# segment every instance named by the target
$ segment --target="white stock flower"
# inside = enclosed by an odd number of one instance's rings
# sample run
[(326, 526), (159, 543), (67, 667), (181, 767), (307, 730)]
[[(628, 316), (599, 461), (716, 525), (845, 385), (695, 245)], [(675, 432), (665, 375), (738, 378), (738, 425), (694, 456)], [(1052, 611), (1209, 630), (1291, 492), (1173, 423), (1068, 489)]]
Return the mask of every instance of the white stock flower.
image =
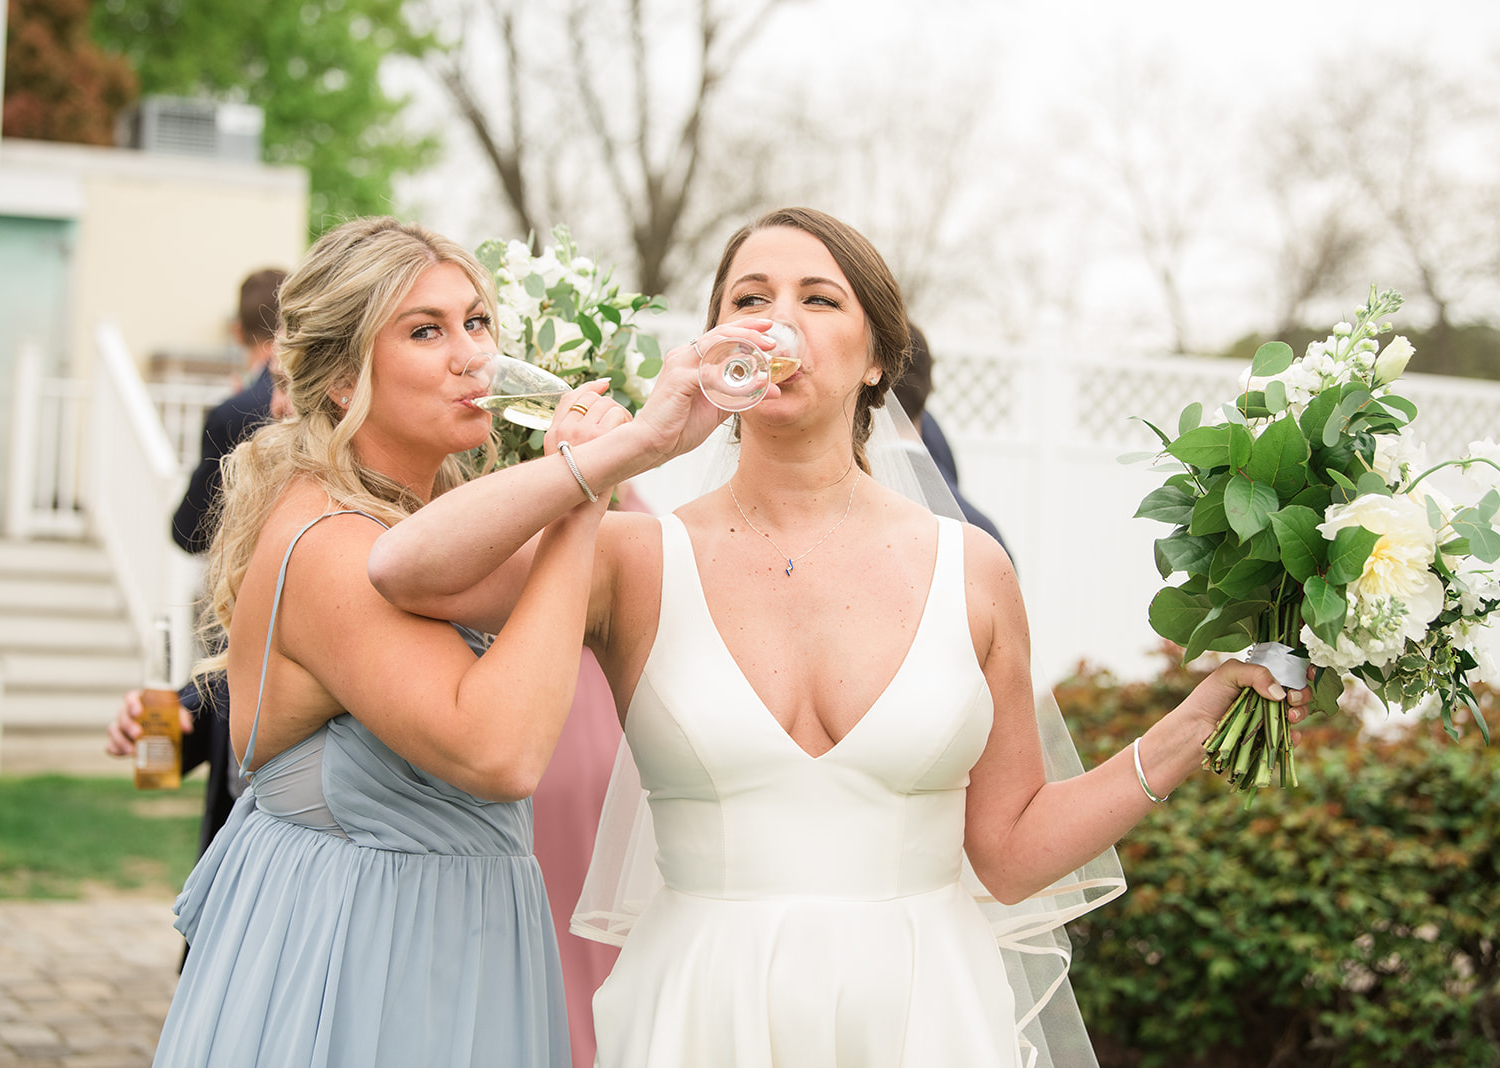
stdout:
[(1500, 465), (1500, 445), (1490, 438), (1470, 443), (1465, 459), (1474, 458), (1490, 461), (1487, 463), (1476, 463), (1468, 465), (1463, 472), (1463, 480), (1473, 492), (1476, 500), (1492, 489), (1500, 489), (1500, 467), (1490, 465)]
[(1492, 685), (1500, 685), (1500, 630), (1488, 621), (1472, 623), (1460, 620), (1453, 628), (1454, 645), (1469, 652), (1473, 655), (1478, 665), (1477, 674), (1479, 680)]
[(1388, 486), (1396, 487), (1406, 479), (1421, 473), (1428, 467), (1425, 444), (1419, 441), (1408, 425), (1395, 434), (1374, 434), (1375, 450), (1371, 465), (1374, 471), (1381, 476)]

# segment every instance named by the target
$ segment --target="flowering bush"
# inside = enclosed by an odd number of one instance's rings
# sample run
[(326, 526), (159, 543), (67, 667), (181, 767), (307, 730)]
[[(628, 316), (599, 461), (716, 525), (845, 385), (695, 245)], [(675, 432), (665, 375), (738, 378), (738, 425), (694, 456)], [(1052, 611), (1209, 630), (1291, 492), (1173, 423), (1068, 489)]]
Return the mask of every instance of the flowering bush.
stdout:
[[(599, 378), (610, 378), (610, 396), (634, 413), (642, 405), (662, 362), (660, 346), (655, 336), (642, 332), (634, 317), (642, 311), (658, 313), (666, 309), (663, 297), (621, 292), (608, 269), (602, 270), (590, 259), (579, 254), (565, 226), (553, 229), (554, 244), (533, 256), (529, 242), (487, 240), (475, 251), (479, 261), (494, 274), (498, 298), (497, 332), (501, 353), (528, 361), (554, 373), (574, 387)], [(543, 432), (500, 420), (500, 462), (503, 466), (541, 455)]]
[[(1488, 728), (1472, 696), (1474, 680), (1500, 681), (1484, 644), (1490, 616), (1500, 605), (1500, 531), (1495, 526), (1500, 500), (1500, 450), (1493, 441), (1475, 442), (1465, 457), (1427, 467), (1423, 448), (1408, 432), (1417, 407), (1392, 390), (1414, 352), (1404, 337), (1378, 343), (1402, 297), (1373, 290), (1365, 307), (1298, 359), (1284, 342), (1271, 342), (1258, 349), (1235, 401), (1222, 406), (1223, 422), (1202, 426), (1202, 405), (1192, 404), (1181, 414), (1176, 438), (1151, 427), (1161, 439), (1169, 477), (1145, 498), (1136, 515), (1173, 523), (1175, 530), (1155, 544), (1161, 577), (1186, 576), (1154, 597), (1149, 617), (1156, 632), (1183, 647), (1185, 662), (1211, 650), (1230, 652), (1253, 646), (1250, 659), (1270, 665), (1284, 686), (1302, 686), (1308, 661), (1317, 666), (1314, 707), (1333, 712), (1345, 674), (1360, 678), (1387, 704), (1436, 706), (1450, 735), (1459, 735), (1454, 712), (1466, 707), (1488, 741)], [(1270, 785), (1274, 765), (1283, 786), (1296, 783), (1285, 703), (1268, 701), (1248, 690), (1236, 701), (1207, 744), (1205, 763), (1244, 791)], [(1466, 500), (1457, 504), (1423, 482), (1436, 470), (1453, 466), (1463, 469)]]

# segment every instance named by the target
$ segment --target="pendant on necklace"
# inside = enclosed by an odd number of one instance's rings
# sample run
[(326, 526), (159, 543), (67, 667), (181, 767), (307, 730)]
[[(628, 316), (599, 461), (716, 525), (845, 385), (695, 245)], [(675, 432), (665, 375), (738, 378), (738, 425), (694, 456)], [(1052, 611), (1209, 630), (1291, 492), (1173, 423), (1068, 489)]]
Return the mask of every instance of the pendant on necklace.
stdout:
[(785, 570), (785, 574), (789, 577), (794, 569), (794, 564), (792, 559), (788, 558)]

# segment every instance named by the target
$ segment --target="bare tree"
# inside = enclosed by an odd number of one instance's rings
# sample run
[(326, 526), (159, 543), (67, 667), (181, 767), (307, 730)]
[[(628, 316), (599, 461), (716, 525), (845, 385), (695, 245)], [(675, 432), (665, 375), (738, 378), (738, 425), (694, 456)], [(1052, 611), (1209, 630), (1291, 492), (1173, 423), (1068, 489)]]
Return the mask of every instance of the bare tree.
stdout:
[[(573, 0), (564, 5), (544, 0), (459, 0), (460, 8), (442, 8), (443, 0), (420, 0), (428, 21), (449, 24), (451, 47), (430, 57), (430, 65), (496, 175), (505, 202), (522, 232), (542, 235), (555, 221), (567, 221), (577, 231), (592, 227), (590, 247), (622, 252), (634, 262), (633, 283), (645, 292), (668, 293), (700, 263), (706, 241), (720, 238), (725, 219), (742, 215), (764, 198), (764, 131), (731, 121), (721, 106), (756, 36), (776, 10), (797, 0), (760, 0), (749, 7), (719, 0)], [(729, 180), (725, 172), (728, 159), (746, 164)]]
[(1191, 260), (1209, 238), (1211, 214), (1225, 190), (1226, 178), (1223, 155), (1214, 146), (1226, 138), (1227, 114), (1218, 104), (1186, 85), (1173, 65), (1161, 59), (1115, 66), (1095, 88), (1091, 130), (1082, 147), (1098, 174), (1103, 222), (1118, 227), (1146, 270), (1165, 318), (1171, 346), (1176, 352), (1192, 352), (1193, 329), (1189, 321)]
[[(1446, 77), (1428, 63), (1404, 58), (1362, 58), (1337, 65), (1306, 95), (1306, 109), (1285, 119), (1295, 150), (1283, 157), (1283, 181), (1323, 185), (1330, 204), (1337, 204), (1339, 235), (1334, 241), (1314, 227), (1303, 232), (1305, 258), (1314, 258), (1318, 242), (1332, 245), (1332, 255), (1386, 278), (1363, 277), (1360, 284), (1393, 284), (1432, 316), (1432, 331), (1423, 352), (1430, 369), (1444, 369), (1451, 360), (1449, 337), (1455, 318), (1489, 305), (1499, 281), (1495, 252), (1500, 236), (1494, 208), (1500, 196), (1500, 155), (1495, 151), (1500, 117), (1488, 94)], [(1333, 226), (1334, 207), (1324, 214), (1325, 226)]]

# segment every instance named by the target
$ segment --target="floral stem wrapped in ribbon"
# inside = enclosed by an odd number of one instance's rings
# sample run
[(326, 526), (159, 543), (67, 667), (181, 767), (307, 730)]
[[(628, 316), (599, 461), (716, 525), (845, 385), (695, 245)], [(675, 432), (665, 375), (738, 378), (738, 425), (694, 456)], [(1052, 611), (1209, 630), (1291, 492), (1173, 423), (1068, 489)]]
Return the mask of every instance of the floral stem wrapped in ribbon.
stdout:
[[(1200, 403), (1183, 410), (1175, 438), (1152, 426), (1162, 443), (1168, 478), (1144, 499), (1136, 515), (1173, 524), (1174, 530), (1155, 544), (1161, 577), (1186, 576), (1157, 594), (1149, 608), (1153, 629), (1184, 648), (1184, 663), (1209, 651), (1236, 652), (1251, 646), (1250, 660), (1267, 664), (1286, 687), (1306, 686), (1306, 666), (1315, 664), (1314, 709), (1335, 712), (1345, 676), (1357, 677), (1388, 705), (1436, 707), (1450, 736), (1461, 734), (1455, 714), (1465, 707), (1488, 743), (1489, 731), (1472, 693), (1473, 681), (1500, 681), (1490, 641), (1491, 614), (1500, 606), (1500, 529), (1500, 448), (1492, 441), (1473, 442), (1466, 456), (1429, 466), (1408, 430), (1417, 406), (1392, 390), (1414, 351), (1403, 336), (1378, 343), (1403, 298), (1372, 288), (1366, 305), (1298, 359), (1287, 344), (1270, 341), (1256, 352), (1237, 399), (1222, 406), (1223, 421), (1205, 426)], [(1204, 764), (1242, 791), (1297, 782), (1285, 706), (1246, 690), (1230, 709), (1206, 743)], [(1455, 503), (1424, 481), (1445, 466), (1461, 469), (1467, 500)]]
[[(575, 387), (599, 378), (610, 378), (610, 396), (634, 413), (643, 404), (651, 382), (663, 366), (659, 341), (639, 328), (634, 317), (644, 311), (659, 313), (667, 308), (662, 297), (622, 292), (608, 270), (579, 254), (565, 225), (553, 228), (554, 243), (533, 256), (530, 242), (486, 240), (476, 251), (476, 256), (494, 275), (498, 299), (497, 333), (501, 352), (544, 368)], [(500, 464), (504, 466), (542, 455), (543, 432), (497, 419)]]

